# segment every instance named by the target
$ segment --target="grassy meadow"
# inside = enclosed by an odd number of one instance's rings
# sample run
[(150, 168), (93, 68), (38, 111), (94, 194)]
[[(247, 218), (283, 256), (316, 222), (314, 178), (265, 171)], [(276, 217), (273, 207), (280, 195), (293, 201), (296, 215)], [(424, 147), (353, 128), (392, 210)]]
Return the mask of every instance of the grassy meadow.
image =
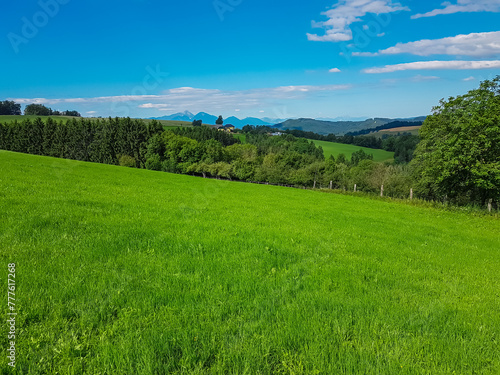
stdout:
[(419, 135), (419, 131), (421, 127), (422, 126), (408, 126), (410, 127), (397, 128), (382, 130), (378, 131), (369, 135), (379, 137), (381, 137), (386, 134), (389, 135), (397, 135), (398, 133), (402, 134), (404, 133), (408, 133), (412, 135)]
[(245, 144), (246, 142), (246, 134), (238, 133), (233, 133), (233, 137), (234, 137), (240, 140), (242, 144)]
[(27, 115), (0, 115), (0, 123), (11, 123), (17, 120), (19, 122), (20, 122), (26, 119), (33, 121), (38, 118), (40, 118), (44, 121), (45, 121), (50, 117), (53, 119), (58, 120), (66, 120), (74, 118), (78, 118), (79, 117), (66, 116), (49, 116)]
[(405, 203), (295, 189), (207, 179), (0, 151), (0, 261), (4, 299), (2, 311), (7, 313), (7, 264), (16, 263), (16, 368), (12, 371), (7, 364), (7, 328), (0, 337), (0, 374), (430, 374), (500, 374), (500, 224), (497, 218), (413, 206)]
[(312, 140), (317, 146), (321, 146), (324, 150), (325, 158), (329, 158), (332, 154), (336, 159), (339, 154), (344, 154), (349, 161), (353, 153), (362, 149), (369, 154), (373, 154), (374, 158), (373, 160), (379, 162), (388, 161), (393, 160), (395, 153), (379, 149), (374, 149), (348, 144), (344, 144), (326, 141)]
[[(19, 122), (25, 119), (29, 119), (33, 121), (37, 118), (41, 118), (44, 122), (50, 117), (55, 120), (61, 120), (61, 119), (65, 120), (74, 118), (79, 119), (79, 117), (63, 116), (41, 116), (33, 115), (35, 116), (28, 115), (30, 116), (22, 115), (17, 116), (9, 115), (0, 115), (0, 123), (11, 123), (16, 120)], [(188, 127), (192, 126), (191, 122), (182, 121), (164, 120), (156, 120), (161, 124), (167, 129), (169, 128)], [(150, 123), (153, 119), (140, 119), (146, 123)], [(97, 118), (91, 118), (94, 119), (99, 119)]]

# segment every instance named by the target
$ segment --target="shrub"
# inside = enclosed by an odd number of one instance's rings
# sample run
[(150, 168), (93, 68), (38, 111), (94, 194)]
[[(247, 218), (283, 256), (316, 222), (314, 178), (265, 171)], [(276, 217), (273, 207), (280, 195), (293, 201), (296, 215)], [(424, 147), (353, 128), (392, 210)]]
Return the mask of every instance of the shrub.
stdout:
[(145, 165), (146, 169), (151, 170), (160, 171), (162, 166), (161, 163), (161, 159), (159, 155), (158, 154), (154, 154), (146, 160), (146, 164)]
[(128, 155), (122, 155), (120, 156), (119, 157), (119, 164), (120, 166), (129, 167), (136, 167), (136, 162), (134, 158)]

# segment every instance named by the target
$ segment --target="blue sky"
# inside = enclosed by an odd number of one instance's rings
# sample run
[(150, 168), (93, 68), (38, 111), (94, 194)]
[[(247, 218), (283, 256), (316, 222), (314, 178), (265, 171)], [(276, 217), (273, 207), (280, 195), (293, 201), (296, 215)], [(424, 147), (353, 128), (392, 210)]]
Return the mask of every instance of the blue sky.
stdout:
[(355, 0), (302, 2), (250, 0), (186, 0), (182, 2), (147, 0), (96, 1), (58, 0), (25, 1), (4, 3), (0, 26), (0, 47), (1, 61), (0, 100), (12, 99), (23, 104), (41, 103), (58, 110), (76, 109), (86, 116), (117, 116), (146, 117), (161, 116), (188, 110), (194, 113), (202, 111), (225, 116), (341, 118), (408, 117), (429, 114), (440, 99), (462, 94), (478, 86), (480, 81), (500, 75), (500, 0), (452, 0), (448, 2), (407, 0)]

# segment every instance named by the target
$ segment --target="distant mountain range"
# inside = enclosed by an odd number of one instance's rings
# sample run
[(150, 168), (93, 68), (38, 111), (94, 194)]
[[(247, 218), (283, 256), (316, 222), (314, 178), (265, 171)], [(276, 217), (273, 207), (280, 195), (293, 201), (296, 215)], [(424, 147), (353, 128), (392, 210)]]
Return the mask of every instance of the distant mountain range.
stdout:
[[(212, 115), (204, 112), (200, 112), (195, 115), (188, 111), (184, 111), (186, 112), (176, 113), (172, 115), (159, 117), (153, 119), (161, 120), (184, 121), (191, 122), (194, 120), (201, 120), (205, 124), (214, 125), (216, 120), (218, 119), (218, 116)], [(285, 119), (276, 119), (266, 118), (262, 119), (251, 117), (249, 117), (242, 119), (232, 116), (224, 119), (224, 124), (231, 124), (238, 128), (240, 128), (246, 125), (260, 125), (271, 126), (277, 123), (282, 122), (287, 120)]]
[[(260, 125), (271, 126), (280, 129), (294, 129), (306, 131), (311, 131), (320, 134), (328, 134), (333, 133), (338, 135), (342, 135), (349, 132), (354, 132), (366, 129), (374, 128), (395, 121), (402, 121), (415, 122), (424, 121), (426, 116), (402, 119), (398, 118), (394, 119), (388, 118), (356, 119), (350, 119), (346, 121), (339, 118), (335, 119), (313, 119), (309, 118), (289, 119), (279, 119), (263, 118), (263, 119), (248, 117), (240, 120), (239, 118), (232, 116), (224, 119), (224, 124), (231, 124), (238, 128), (248, 125)], [(195, 115), (188, 111), (177, 113), (167, 116), (153, 118), (159, 120), (184, 121), (191, 122), (194, 120), (201, 120), (205, 124), (213, 125), (218, 117), (204, 112), (200, 112)]]

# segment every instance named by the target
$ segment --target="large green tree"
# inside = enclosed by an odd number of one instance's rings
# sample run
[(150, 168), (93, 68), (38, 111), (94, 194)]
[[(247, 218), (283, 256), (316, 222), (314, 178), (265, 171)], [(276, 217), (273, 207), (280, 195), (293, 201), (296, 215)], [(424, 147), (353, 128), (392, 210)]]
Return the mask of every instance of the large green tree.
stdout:
[(37, 104), (33, 103), (26, 106), (24, 113), (26, 115), (48, 116), (52, 115), (53, 113), (52, 109), (45, 106), (41, 104)]
[(426, 119), (420, 131), (421, 140), (415, 152), (414, 166), (420, 194), (428, 198), (439, 199), (447, 198), (457, 203), (475, 203), (484, 204), (488, 199), (500, 200), (500, 75), (494, 79), (482, 82), (479, 88), (471, 91), (462, 96), (450, 97), (447, 101), (441, 100), (440, 105), (433, 109), (433, 114)]
[(4, 100), (6, 101), (0, 101), (0, 115), (21, 115), (21, 105), (12, 101)]

